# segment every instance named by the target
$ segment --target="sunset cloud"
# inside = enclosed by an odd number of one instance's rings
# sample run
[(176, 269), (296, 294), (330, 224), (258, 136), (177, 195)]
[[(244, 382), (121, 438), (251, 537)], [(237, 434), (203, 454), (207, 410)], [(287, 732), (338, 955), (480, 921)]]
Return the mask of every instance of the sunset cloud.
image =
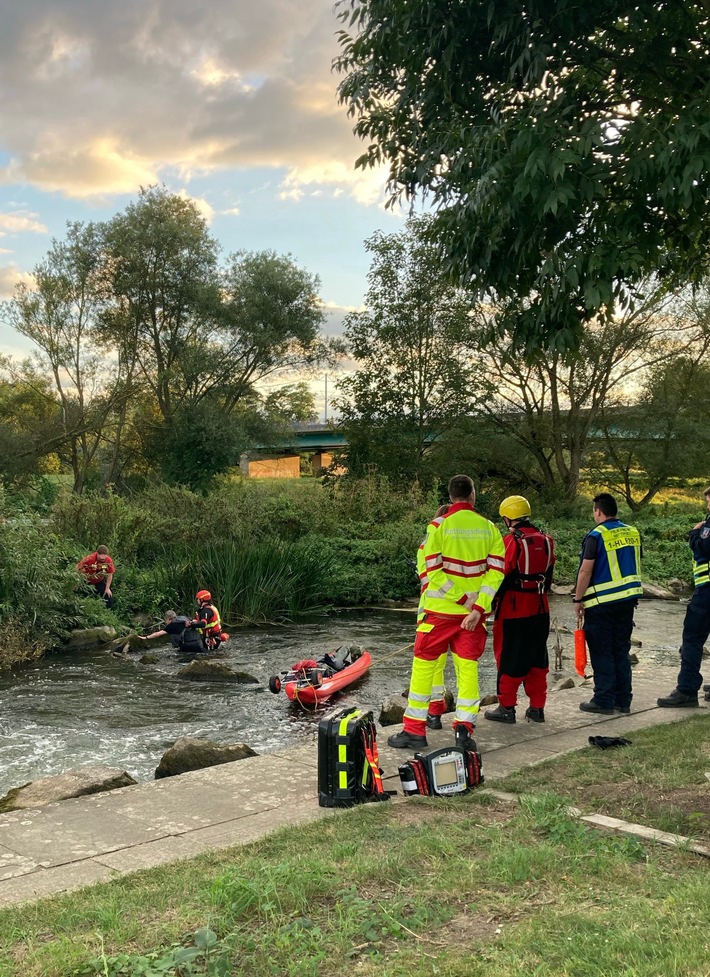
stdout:
[(337, 76), (331, 73), (331, 61), (338, 51), (335, 36), (338, 25), (331, 0), (260, 0), (256, 5), (219, 0), (203, 5), (194, 0), (124, 0), (121, 4), (36, 1), (10, 5), (4, 10), (0, 49), (0, 125), (8, 160), (0, 170), (0, 181), (22, 183), (74, 197), (135, 192), (139, 185), (154, 183), (172, 173), (206, 174), (231, 168), (268, 167), (287, 173), (276, 193), (295, 200), (301, 191), (314, 192), (321, 186), (350, 195), (364, 206), (383, 200), (383, 173), (354, 173), (352, 163), (361, 150), (345, 112), (336, 99)]
[(0, 213), (0, 237), (4, 237), (8, 234), (27, 233), (26, 232), (43, 234), (47, 232), (47, 228), (44, 224), (37, 220), (38, 214), (18, 211), (13, 213)]

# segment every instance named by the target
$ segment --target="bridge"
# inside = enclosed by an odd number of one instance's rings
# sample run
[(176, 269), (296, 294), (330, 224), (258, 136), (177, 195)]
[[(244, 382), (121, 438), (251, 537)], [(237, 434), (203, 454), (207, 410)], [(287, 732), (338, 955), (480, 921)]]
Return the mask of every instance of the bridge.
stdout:
[[(326, 423), (294, 423), (291, 435), (275, 445), (256, 445), (254, 449), (242, 456), (240, 467), (243, 474), (249, 477), (274, 477), (297, 478), (304, 474), (316, 474), (331, 465), (334, 451), (345, 446), (347, 442), (342, 433)], [(313, 453), (308, 469), (304, 468), (301, 455)]]

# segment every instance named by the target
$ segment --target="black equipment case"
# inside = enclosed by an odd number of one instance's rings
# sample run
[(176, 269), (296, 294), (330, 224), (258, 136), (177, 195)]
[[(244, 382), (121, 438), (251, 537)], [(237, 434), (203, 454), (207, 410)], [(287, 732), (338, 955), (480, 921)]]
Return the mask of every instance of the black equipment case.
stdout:
[(318, 731), (318, 783), (319, 805), (323, 807), (350, 807), (363, 802), (387, 800), (392, 792), (385, 791), (382, 784), (376, 740), (376, 727), (372, 712), (365, 712), (356, 708), (350, 708), (325, 717), (320, 721)]

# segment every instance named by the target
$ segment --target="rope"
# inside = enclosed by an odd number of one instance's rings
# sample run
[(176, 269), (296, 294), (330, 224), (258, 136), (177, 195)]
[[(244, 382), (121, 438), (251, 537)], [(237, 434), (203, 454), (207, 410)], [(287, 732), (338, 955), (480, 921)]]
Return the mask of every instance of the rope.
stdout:
[(375, 667), (387, 661), (392, 658), (411, 650), (414, 646), (414, 642), (402, 647), (391, 653), (373, 662), (371, 667)]

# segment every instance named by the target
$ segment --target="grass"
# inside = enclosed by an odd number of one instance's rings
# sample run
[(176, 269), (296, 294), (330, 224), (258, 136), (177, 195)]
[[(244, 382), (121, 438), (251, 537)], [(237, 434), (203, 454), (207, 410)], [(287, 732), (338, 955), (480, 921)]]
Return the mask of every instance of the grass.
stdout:
[[(539, 977), (670, 977), (710, 973), (707, 925), (710, 879), (706, 862), (696, 856), (594, 831), (565, 813), (570, 800), (587, 808), (608, 813), (656, 825), (677, 807), (677, 796), (707, 796), (710, 731), (701, 716), (685, 722), (635, 733), (633, 746), (619, 751), (583, 751), (516, 774), (495, 785), (522, 792), (520, 804), (505, 804), (476, 793), (451, 801), (420, 799), (341, 812), (308, 828), (286, 829), (254, 845), (205, 855), (190, 861), (129, 876), (72, 894), (0, 912), (0, 977), (57, 977), (72, 974), (141, 977), (149, 975), (234, 974), (332, 977), (353, 972), (366, 977), (404, 977), (420, 970), (448, 977), (535, 975)], [(647, 791), (658, 791), (651, 805)]]
[(665, 831), (687, 835), (710, 842), (710, 782), (705, 775), (710, 769), (710, 724), (705, 716), (695, 715), (683, 721), (647, 729), (630, 735), (632, 746), (603, 751), (590, 747), (564, 758), (564, 763), (549, 761), (511, 775), (495, 786), (514, 792), (554, 792), (566, 801), (586, 811), (604, 814), (639, 823)]

